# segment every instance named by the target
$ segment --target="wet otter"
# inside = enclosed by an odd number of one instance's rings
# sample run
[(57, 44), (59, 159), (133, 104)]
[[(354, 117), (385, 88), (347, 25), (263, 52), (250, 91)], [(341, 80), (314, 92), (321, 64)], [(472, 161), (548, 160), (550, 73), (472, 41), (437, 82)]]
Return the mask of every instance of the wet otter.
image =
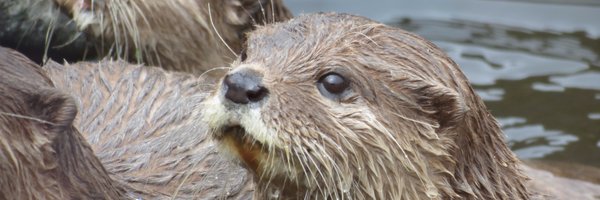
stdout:
[(75, 100), (75, 104), (80, 111), (74, 122), (75, 127), (79, 128), (86, 139), (113, 179), (121, 182), (127, 186), (131, 197), (146, 199), (164, 199), (168, 198), (183, 199), (250, 199), (254, 190), (251, 179), (246, 170), (217, 154), (215, 142), (210, 139), (200, 118), (201, 103), (212, 86), (202, 79), (186, 73), (167, 72), (160, 68), (129, 64), (123, 61), (105, 61), (95, 63), (85, 62), (63, 65), (50, 62), (43, 68), (58, 89), (69, 92)]
[[(166, 198), (187, 199), (249, 199), (255, 190), (248, 173), (236, 166), (231, 165), (216, 154), (214, 141), (208, 139), (205, 131), (206, 125), (201, 123), (200, 119), (202, 116), (200, 112), (203, 108), (200, 104), (208, 96), (207, 88), (213, 87), (202, 80), (190, 75), (168, 72), (156, 68), (131, 65), (121, 61), (102, 61), (98, 63), (79, 63), (63, 66), (52, 62), (47, 65), (43, 69), (54, 83), (56, 88), (73, 96), (72, 101), (79, 111), (77, 116), (72, 123), (75, 129), (82, 130), (82, 135), (91, 143), (91, 147), (100, 159), (117, 188), (118, 195), (122, 195), (119, 188), (125, 188), (127, 197), (136, 198), (155, 198), (162, 199)], [(373, 112), (369, 113), (372, 109), (376, 110), (382, 106), (402, 105), (405, 110), (394, 112), (393, 116), (397, 116), (407, 121), (399, 121), (428, 127), (426, 123), (442, 122), (439, 127), (429, 127), (447, 135), (433, 135), (429, 132), (419, 132), (423, 136), (432, 141), (454, 136), (463, 136), (452, 132), (452, 125), (459, 127), (464, 121), (443, 119), (452, 119), (452, 113), (442, 112), (433, 112), (433, 110), (447, 108), (438, 96), (420, 96), (408, 92), (415, 92), (414, 86), (421, 82), (412, 82), (408, 79), (395, 83), (403, 85), (389, 85), (397, 87), (375, 88), (386, 82), (390, 76), (380, 76), (381, 80), (353, 73), (352, 68), (347, 70), (342, 69), (334, 72), (339, 75), (348, 73), (360, 78), (361, 83), (369, 83), (363, 86), (356, 82), (350, 82), (351, 92), (361, 92), (361, 96), (354, 95), (349, 98), (329, 91), (340, 91), (334, 88), (343, 89), (346, 84), (333, 74), (328, 74), (327, 78), (319, 79), (315, 77), (315, 81), (302, 82), (300, 78), (305, 77), (311, 71), (305, 71), (299, 74), (289, 73), (281, 78), (284, 88), (291, 86), (291, 90), (281, 90), (273, 89), (272, 85), (255, 85), (258, 87), (245, 87), (250, 89), (248, 93), (231, 92), (224, 94), (227, 98), (242, 104), (246, 101), (249, 107), (246, 111), (242, 109), (239, 114), (243, 113), (247, 111), (257, 117), (256, 107), (262, 106), (255, 103), (261, 99), (274, 99), (273, 95), (295, 95), (292, 102), (285, 103), (298, 103), (298, 101), (314, 101), (320, 98), (325, 98), (333, 100), (323, 100), (318, 104), (311, 104), (318, 107), (297, 107), (292, 104), (278, 104), (279, 108), (268, 114), (281, 117), (270, 119), (282, 121), (278, 127), (281, 133), (297, 130), (300, 134), (296, 136), (287, 135), (287, 137), (296, 137), (289, 141), (305, 144), (301, 134), (320, 133), (308, 131), (314, 130), (316, 126), (306, 126), (299, 129), (291, 129), (299, 126), (287, 124), (315, 124), (322, 128), (332, 127), (329, 123), (338, 120), (329, 118), (328, 112), (347, 113), (339, 118), (340, 122), (347, 123), (354, 119), (373, 119), (369, 123), (382, 122), (379, 116), (388, 112), (377, 113)], [(330, 139), (337, 139), (345, 145), (340, 147), (348, 147), (347, 143), (372, 142), (363, 144), (373, 147), (371, 154), (375, 155), (383, 153), (387, 150), (394, 154), (393, 146), (388, 149), (371, 146), (379, 144), (384, 145), (388, 144), (376, 135), (369, 135), (369, 127), (362, 123), (355, 123), (348, 126), (342, 126), (338, 123), (333, 123), (335, 130), (341, 130), (330, 138), (323, 138), (322, 143), (308, 143), (307, 147), (312, 148), (306, 150), (307, 154), (303, 154), (298, 158), (289, 160), (292, 165), (299, 166), (295, 172), (305, 170), (309, 173), (317, 173), (320, 179), (330, 174), (320, 172), (328, 172), (326, 168), (313, 168), (312, 165), (323, 161), (314, 159), (319, 157), (313, 157), (315, 150), (321, 151), (319, 144), (331, 144), (337, 142)], [(284, 72), (272, 71), (283, 74), (291, 70), (287, 64), (294, 64), (297, 60), (293, 59), (287, 60), (283, 59), (275, 60), (279, 54), (268, 55), (256, 49), (262, 47), (266, 43), (260, 42), (270, 38), (263, 38), (257, 37), (267, 32), (278, 33), (282, 31), (297, 30), (294, 34), (307, 33), (297, 31), (315, 31), (313, 26), (309, 26), (311, 17), (304, 17), (297, 20), (287, 25), (279, 25), (257, 32), (254, 39), (249, 44), (249, 52), (240, 55), (245, 64), (235, 69), (231, 74), (236, 74), (249, 66), (260, 67), (259, 62), (280, 62), (281, 65), (268, 65), (274, 68), (266, 69), (263, 73), (273, 70), (280, 70)], [(260, 183), (256, 196), (260, 198), (266, 195), (283, 198), (291, 196), (295, 197), (314, 181), (300, 173), (289, 181), (302, 180), (307, 180), (305, 185), (285, 183), (283, 189), (269, 187), (281, 180), (277, 180), (279, 174), (274, 175), (271, 184)], [(386, 62), (376, 59), (382, 57), (367, 54), (360, 60), (365, 62), (353, 62), (356, 58), (350, 53), (356, 53), (358, 49), (352, 51), (341, 51), (350, 54), (329, 59), (338, 65), (330, 65), (328, 69), (341, 69), (334, 66), (344, 65), (356, 68), (352, 63), (370, 63), (370, 70), (381, 70), (381, 74), (386, 72), (380, 67), (385, 67)], [(338, 19), (357, 20), (354, 28), (365, 27), (364, 23), (373, 25), (372, 32), (352, 32), (358, 35), (364, 35), (366, 39), (376, 41), (386, 38), (374, 33), (396, 35), (404, 32), (397, 33), (398, 30), (386, 27), (364, 19), (338, 15)], [(264, 167), (272, 169), (277, 169), (275, 165), (264, 165), (264, 161), (275, 163), (275, 156), (252, 159), (252, 156), (261, 156), (260, 147), (268, 148), (267, 143), (257, 143), (250, 147), (251, 151), (240, 151), (241, 155), (253, 169)], [(581, 187), (580, 183), (569, 181), (563, 181), (563, 186), (568, 186), (579, 189), (571, 191), (566, 197), (577, 199), (592, 198), (590, 194), (582, 191), (595, 191), (597, 196), (600, 187), (588, 184)], [(241, 119), (230, 118), (225, 130), (230, 134), (244, 134), (241, 130), (236, 124), (245, 123), (244, 128), (251, 130), (259, 130), (267, 128), (258, 123), (248, 125), (249, 118)], [(21, 196), (16, 196), (11, 184), (0, 184), (1, 185), (0, 198), (9, 198), (14, 197), (18, 199), (25, 196), (37, 197), (51, 195), (46, 193), (36, 193), (40, 191), (24, 190)], [(52, 182), (52, 176), (47, 180), (29, 176), (23, 177), (16, 173), (2, 173), (0, 179), (4, 183), (8, 180), (26, 183), (31, 182), (38, 183)], [(235, 86), (232, 91), (244, 89), (238, 86), (247, 86), (257, 82), (256, 76), (241, 76), (233, 75), (225, 85)], [(362, 161), (361, 164), (371, 164), (376, 167), (379, 162), (388, 162), (384, 160), (379, 160), (375, 157), (356, 157), (366, 152), (359, 152), (353, 156), (351, 151), (337, 151), (338, 154), (348, 154), (345, 158), (349, 158), (351, 162)], [(291, 38), (284, 35), (271, 38), (280, 47), (287, 47), (284, 45), (295, 45), (302, 48), (301, 34)], [(240, 138), (235, 135), (225, 135), (223, 142), (230, 142), (227, 146), (232, 153), (244, 149), (232, 146), (248, 140), (252, 141), (253, 137)], [(219, 113), (220, 105), (215, 108), (206, 108), (207, 118), (217, 121), (237, 113)], [(557, 178), (546, 178), (541, 182), (537, 182), (542, 186), (552, 186), (547, 188), (549, 192), (562, 192), (562, 188), (568, 190), (568, 187), (556, 187)], [(99, 180), (92, 172), (81, 178), (83, 189), (92, 189), (97, 188), (92, 186), (84, 186), (87, 182), (98, 183), (106, 183), (106, 177)], [(429, 156), (440, 155), (444, 158), (444, 152), (434, 155), (422, 155), (421, 160), (412, 159), (419, 155), (407, 150), (408, 163), (416, 164), (420, 170), (428, 166), (420, 166), (421, 162)], [(19, 88), (27, 85), (20, 82), (1, 82), (5, 80), (12, 80), (5, 75), (12, 73), (1, 72), (0, 87)], [(335, 106), (342, 103), (348, 106), (348, 101), (369, 103), (368, 107), (356, 106), (352, 108), (363, 108), (359, 111), (339, 109)], [(406, 102), (389, 100), (391, 97), (381, 91), (391, 91), (398, 92), (402, 89)], [(339, 171), (341, 175), (347, 175), (349, 171), (359, 173), (359, 179), (371, 174), (368, 168), (360, 168), (350, 169), (346, 171)], [(325, 19), (336, 18), (335, 16), (326, 16), (317, 15), (313, 22), (318, 23), (318, 18), (325, 18), (318, 27), (325, 28), (330, 23), (351, 23), (347, 21), (335, 22), (329, 22)], [(36, 74), (30, 70), (20, 75), (24, 79), (43, 80), (47, 82), (43, 77), (28, 74)], [(0, 126), (0, 130), (7, 130), (2, 128), (8, 128), (9, 132), (27, 132), (22, 128), (26, 126)], [(431, 146), (415, 142), (407, 144), (400, 137), (400, 144), (413, 148)], [(368, 176), (363, 180), (372, 181), (388, 181), (391, 177), (387, 175), (382, 177)], [(0, 58), (0, 62), (26, 62), (23, 58), (15, 59), (14, 56)], [(478, 161), (475, 156), (470, 159), (462, 159), (463, 163), (456, 163), (447, 167), (466, 166), (473, 160)], [(0, 101), (0, 105), (12, 109), (15, 105), (11, 102), (21, 102), (17, 105), (25, 105), (20, 101)], [(341, 186), (340, 191), (347, 189), (345, 195), (362, 195), (357, 191), (352, 187), (345, 188)], [(319, 40), (318, 42), (307, 44), (317, 48), (319, 44), (327, 45), (337, 41), (329, 40)], [(48, 118), (40, 117), (39, 118), (56, 124), (61, 115), (52, 115)], [(37, 169), (44, 164), (28, 162), (21, 165), (32, 169)], [(303, 64), (319, 64), (318, 56), (304, 60)], [(31, 144), (30, 140), (11, 141), (11, 146), (4, 146), (11, 148), (17, 144)], [(53, 109), (42, 102), (30, 104), (40, 107), (36, 110)], [(377, 124), (378, 131), (384, 131), (394, 121), (390, 119), (390, 124)], [(3, 158), (14, 158), (5, 156), (0, 158), (0, 164), (5, 170), (6, 163), (13, 162)], [(539, 172), (530, 168), (524, 168), (528, 175), (538, 176)], [(413, 174), (409, 174), (396, 180), (402, 180), (408, 178), (412, 180), (421, 178)], [(10, 135), (6, 135), (3, 131), (0, 135), (0, 142), (9, 141)], [(440, 55), (439, 50), (429, 49), (434, 55), (421, 55), (427, 58)], [(291, 51), (289, 53), (297, 58), (302, 58), (303, 53)], [(19, 69), (24, 66), (32, 67), (32, 64), (10, 64), (18, 67), (13, 69)], [(418, 129), (407, 129), (401, 126), (407, 136), (411, 136), (411, 132)], [(389, 50), (394, 50), (389, 45), (379, 42), (378, 45)], [(226, 98), (212, 96), (206, 104), (214, 103), (215, 98)], [(279, 80), (271, 76), (263, 76), (263, 80)], [(231, 109), (240, 108), (239, 104), (229, 103)], [(40, 155), (39, 151), (29, 151), (24, 154)], [(350, 137), (343, 135), (351, 133), (366, 133)], [(421, 40), (416, 40), (414, 44), (430, 44)], [(409, 101), (419, 97), (421, 101), (413, 104)], [(311, 92), (310, 87), (316, 87), (318, 91), (312, 91), (312, 95), (304, 95)], [(383, 54), (388, 58), (398, 58), (393, 54)], [(458, 83), (466, 85), (466, 80), (458, 78)], [(428, 88), (421, 91), (425, 95), (429, 91), (436, 88)], [(413, 168), (400, 163), (400, 167), (409, 168), (403, 170), (409, 170)], [(76, 195), (85, 190), (70, 190)], [(93, 166), (97, 169), (102, 167), (97, 161)], [(468, 145), (463, 145), (465, 150), (474, 150)], [(330, 185), (319, 184), (325, 189), (330, 189)], [(500, 148), (500, 154), (507, 153), (508, 150)], [(472, 177), (475, 175), (463, 173), (463, 177)], [(372, 50), (376, 46), (369, 46), (363, 50)], [(491, 120), (489, 116), (483, 115), (481, 119)], [(467, 110), (465, 118), (473, 117)], [(93, 197), (80, 195), (82, 199), (89, 199)], [(61, 159), (74, 158), (79, 157), (71, 155)], [(85, 171), (73, 171), (69, 173), (85, 173)], [(262, 180), (268, 179), (270, 174), (262, 173), (266, 176)], [(376, 45), (368, 41), (362, 41), (369, 45)], [(489, 156), (497, 152), (486, 151)], [(480, 186), (469, 186), (475, 189), (480, 189)], [(340, 162), (336, 167), (343, 166), (344, 162)], [(274, 156), (279, 151), (270, 151)], [(430, 173), (437, 168), (428, 168)], [(34, 184), (29, 189), (39, 188)], [(100, 191), (115, 191), (106, 188)], [(316, 54), (322, 56), (328, 56), (332, 54)], [(399, 71), (394, 71), (394, 75), (400, 75)], [(249, 84), (238, 84), (240, 80)], [(69, 172), (68, 168), (57, 168)], [(370, 188), (379, 192), (384, 192), (387, 190), (379, 190)], [(305, 68), (306, 70), (321, 69), (317, 68)], [(431, 80), (437, 80), (436, 78), (427, 76)], [(449, 171), (441, 174), (457, 173)], [(261, 180), (261, 176), (256, 176), (256, 180)], [(42, 85), (33, 88), (43, 89)], [(417, 59), (412, 62), (421, 62), (422, 60)], [(465, 172), (472, 173), (468, 167)], [(425, 104), (426, 100), (430, 100), (430, 104)], [(287, 168), (290, 172), (294, 172), (292, 168)], [(43, 99), (54, 99), (47, 96)], [(316, 49), (324, 53), (324, 49)], [(486, 150), (485, 147), (481, 147), (481, 151)], [(481, 107), (471, 107), (477, 110)], [(317, 108), (327, 108), (321, 111)], [(360, 112), (370, 114), (365, 116)], [(305, 169), (302, 164), (308, 164)], [(340, 186), (337, 181), (334, 186)], [(325, 103), (328, 107), (321, 107)], [(289, 151), (284, 153), (298, 153)], [(355, 46), (359, 43), (350, 43)], [(285, 53), (280, 50), (276, 53)], [(319, 113), (313, 113), (309, 111), (316, 111)], [(221, 115), (216, 118), (211, 116)], [(326, 97), (320, 97), (321, 93)], [(481, 137), (482, 141), (487, 137)], [(271, 146), (274, 150), (277, 146)], [(8, 151), (2, 150), (2, 154)], [(278, 169), (286, 169), (285, 166)], [(354, 31), (352, 28), (347, 31)], [(22, 115), (23, 113), (13, 112)], [(6, 123), (13, 123), (13, 120)], [(499, 134), (497, 131), (492, 134)], [(0, 97), (4, 97), (2, 92)], [(412, 51), (416, 50), (408, 48)], [(448, 145), (452, 147), (456, 145)], [(280, 191), (279, 195), (276, 191)], [(335, 196), (334, 192), (331, 196)]]
[(291, 14), (284, 6), (281, 0), (153, 0), (55, 0), (62, 8), (72, 15), (79, 28), (86, 31), (90, 37), (98, 39), (97, 46), (104, 48), (103, 52), (150, 65), (162, 66), (167, 69), (197, 73), (201, 73), (211, 68), (224, 66), (232, 61), (240, 50), (244, 39), (244, 33), (252, 29), (257, 25), (290, 19)]
[(0, 191), (0, 199), (145, 199), (149, 198), (156, 199), (250, 199), (253, 191), (251, 180), (244, 169), (225, 160), (215, 152), (215, 144), (209, 139), (199, 118), (200, 103), (208, 93), (204, 90), (208, 85), (203, 80), (187, 74), (166, 72), (160, 68), (131, 65), (123, 61), (103, 61), (96, 63), (79, 63), (65, 66), (52, 62), (41, 68), (14, 51), (0, 47), (0, 122), (0, 179)]
[(240, 160), (253, 172), (257, 190), (254, 198), (309, 199), (529, 199), (531, 194), (525, 184), (527, 179), (519, 169), (520, 162), (506, 145), (500, 128), (481, 100), (475, 93), (458, 66), (436, 46), (419, 36), (357, 16), (328, 13), (302, 16), (283, 23), (262, 27), (249, 34), (246, 51), (204, 104), (206, 121), (213, 135), (225, 150)]
[(118, 182), (111, 179), (85, 140), (73, 125), (73, 121), (77, 113), (77, 109), (74, 101), (71, 97), (54, 88), (50, 80), (37, 66), (22, 55), (10, 50), (0, 47), (0, 199), (120, 199), (125, 196), (125, 187)]

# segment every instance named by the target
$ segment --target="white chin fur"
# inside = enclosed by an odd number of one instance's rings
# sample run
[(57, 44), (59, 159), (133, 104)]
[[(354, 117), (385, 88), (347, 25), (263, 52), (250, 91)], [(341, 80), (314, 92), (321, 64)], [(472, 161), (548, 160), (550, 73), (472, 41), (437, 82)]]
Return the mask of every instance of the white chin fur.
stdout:
[(239, 125), (243, 127), (247, 134), (252, 136), (257, 141), (268, 147), (277, 146), (275, 147), (283, 148), (282, 142), (276, 137), (276, 131), (265, 126), (262, 120), (260, 107), (249, 108), (249, 106), (243, 105), (233, 106), (237, 109), (228, 109), (224, 104), (224, 100), (220, 95), (210, 97), (210, 98), (205, 101), (203, 106), (204, 110), (203, 117), (203, 121), (206, 122), (211, 129), (217, 129), (229, 125)]

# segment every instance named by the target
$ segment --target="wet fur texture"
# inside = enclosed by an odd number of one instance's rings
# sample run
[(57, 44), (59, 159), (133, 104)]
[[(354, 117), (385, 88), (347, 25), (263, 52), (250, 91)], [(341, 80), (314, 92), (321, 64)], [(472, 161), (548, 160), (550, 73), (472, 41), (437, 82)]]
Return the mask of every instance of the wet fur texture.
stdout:
[(244, 33), (253, 29), (255, 25), (265, 24), (290, 19), (292, 15), (284, 6), (281, 0), (54, 0), (66, 11), (71, 15), (81, 30), (85, 30), (91, 38), (95, 38), (97, 46), (106, 54), (110, 56), (124, 58), (130, 61), (163, 67), (170, 70), (184, 71), (199, 74), (215, 67), (223, 67), (232, 62), (240, 50), (245, 38)]
[[(260, 102), (243, 105), (235, 104), (224, 98), (222, 87), (217, 87), (205, 103), (205, 120), (225, 151), (242, 160), (246, 159), (238, 153), (253, 149), (259, 143), (260, 150), (253, 158), (257, 165), (248, 167), (253, 171), (257, 188), (256, 199), (510, 199), (528, 199), (530, 194), (525, 185), (526, 177), (518, 170), (519, 161), (506, 145), (499, 125), (487, 110), (481, 99), (476, 95), (458, 66), (436, 46), (419, 36), (357, 16), (330, 13), (300, 16), (288, 22), (261, 27), (249, 35), (246, 60), (234, 63), (230, 74), (244, 70), (250, 70), (260, 74), (263, 86), (269, 91), (269, 96)], [(349, 79), (351, 91), (338, 101), (322, 96), (316, 86), (320, 77), (333, 71)], [(253, 139), (252, 144), (228, 142), (224, 127), (240, 125), (246, 133), (240, 137)]]
[(125, 195), (125, 187), (117, 182), (112, 180), (85, 140), (73, 125), (73, 121), (77, 114), (77, 110), (74, 100), (69, 96), (54, 88), (50, 80), (39, 67), (22, 55), (13, 51), (0, 47), (0, 199), (119, 199)]
[(81, 111), (73, 124), (80, 129), (113, 179), (118, 180), (129, 187), (130, 197), (148, 199), (248, 199), (252, 197), (253, 185), (245, 170), (218, 155), (215, 144), (207, 134), (205, 126), (201, 121), (201, 103), (206, 97), (209, 86), (203, 79), (182, 73), (170, 73), (155, 67), (147, 67), (129, 64), (123, 61), (103, 61), (96, 63), (79, 63), (65, 66), (54, 63), (44, 66), (44, 70), (48, 73), (57, 88), (68, 91), (73, 95), (75, 104)]

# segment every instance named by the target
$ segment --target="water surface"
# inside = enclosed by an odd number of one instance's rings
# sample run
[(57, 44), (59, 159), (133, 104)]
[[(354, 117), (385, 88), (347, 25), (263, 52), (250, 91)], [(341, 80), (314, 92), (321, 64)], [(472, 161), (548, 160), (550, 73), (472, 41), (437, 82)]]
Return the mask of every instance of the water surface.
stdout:
[(349, 0), (288, 0), (284, 2), (297, 14), (324, 11), (347, 12), (364, 16), (417, 33), (431, 40), (446, 51), (461, 67), (481, 97), (485, 100), (488, 107), (501, 123), (511, 148), (523, 159), (536, 159), (569, 162), (600, 166), (600, 2), (589, 0), (570, 1), (566, 0), (537, 1), (483, 0), (425, 0), (405, 1), (389, 0), (371, 1)]

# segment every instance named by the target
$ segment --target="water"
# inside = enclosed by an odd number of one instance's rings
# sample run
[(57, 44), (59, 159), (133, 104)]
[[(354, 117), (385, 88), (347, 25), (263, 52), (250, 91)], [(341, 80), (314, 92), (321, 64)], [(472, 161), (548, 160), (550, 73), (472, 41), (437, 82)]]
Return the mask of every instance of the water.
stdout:
[(322, 11), (346, 12), (361, 15), (415, 32), (431, 40), (446, 51), (461, 67), (481, 97), (485, 100), (488, 107), (501, 123), (511, 148), (523, 159), (540, 159), (600, 166), (600, 2), (591, 0), (570, 0), (530, 1), (487, 0), (423, 0), (405, 1), (391, 0), (371, 1), (349, 0), (288, 0), (284, 1), (295, 14)]

